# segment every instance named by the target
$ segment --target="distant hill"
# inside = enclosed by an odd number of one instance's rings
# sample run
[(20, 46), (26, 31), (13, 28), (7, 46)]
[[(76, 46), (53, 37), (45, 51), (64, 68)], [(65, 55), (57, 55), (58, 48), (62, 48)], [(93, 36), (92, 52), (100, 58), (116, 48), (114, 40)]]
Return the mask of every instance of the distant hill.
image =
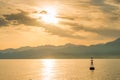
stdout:
[(0, 59), (31, 59), (46, 58), (88, 58), (92, 56), (98, 58), (120, 58), (120, 38), (114, 41), (103, 44), (94, 45), (88, 46), (80, 45), (68, 44), (60, 46), (55, 46), (49, 45), (43, 46), (33, 47), (29, 47), (29, 46), (16, 49), (12, 49), (12, 48), (10, 49), (0, 50)]

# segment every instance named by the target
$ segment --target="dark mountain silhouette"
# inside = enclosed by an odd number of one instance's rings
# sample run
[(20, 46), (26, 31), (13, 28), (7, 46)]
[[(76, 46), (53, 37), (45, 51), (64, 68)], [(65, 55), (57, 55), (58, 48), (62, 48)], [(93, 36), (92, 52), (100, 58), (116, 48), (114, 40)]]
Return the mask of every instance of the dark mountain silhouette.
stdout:
[(29, 59), (44, 58), (88, 58), (92, 56), (98, 58), (120, 58), (120, 38), (115, 40), (114, 41), (103, 44), (100, 44), (88, 46), (80, 45), (68, 44), (60, 46), (45, 45), (45, 46), (32, 47), (26, 46), (28, 47), (23, 47), (16, 49), (11, 49), (13, 48), (2, 50), (0, 50), (0, 58), (3, 59)]

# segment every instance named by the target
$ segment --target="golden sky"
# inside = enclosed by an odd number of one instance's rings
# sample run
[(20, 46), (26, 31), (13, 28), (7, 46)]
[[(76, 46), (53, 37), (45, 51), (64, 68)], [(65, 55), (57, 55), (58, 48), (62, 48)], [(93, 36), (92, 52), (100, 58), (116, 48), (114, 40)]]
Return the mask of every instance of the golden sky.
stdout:
[(110, 41), (120, 37), (120, 0), (0, 0), (0, 49), (13, 48), (17, 48), (25, 46), (30, 46), (51, 45), (63, 45), (69, 43), (80, 45), (90, 45), (104, 43), (108, 41)]

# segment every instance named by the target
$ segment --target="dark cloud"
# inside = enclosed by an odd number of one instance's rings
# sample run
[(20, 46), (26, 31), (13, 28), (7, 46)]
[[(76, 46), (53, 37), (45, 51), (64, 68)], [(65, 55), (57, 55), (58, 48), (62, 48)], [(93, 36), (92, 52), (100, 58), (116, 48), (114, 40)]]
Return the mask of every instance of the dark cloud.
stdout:
[(102, 28), (95, 28), (87, 27), (80, 25), (82, 26), (78, 26), (72, 27), (73, 30), (78, 31), (83, 30), (89, 32), (96, 33), (102, 36), (109, 37), (116, 37), (120, 36), (120, 30), (118, 29), (104, 28), (100, 27)]
[(0, 18), (0, 27), (7, 26), (8, 26), (9, 22), (8, 24), (8, 21), (2, 18)]
[(22, 24), (30, 26), (38, 26), (39, 24), (37, 20), (28, 16), (28, 13), (21, 11), (20, 13), (7, 15), (3, 15), (7, 21), (8, 19), (9, 23), (11, 21), (16, 21), (18, 25), (19, 24)]
[(116, 3), (120, 3), (120, 0), (112, 0)]
[(99, 6), (104, 5), (104, 2), (106, 0), (91, 0), (91, 3), (94, 5), (101, 5)]
[(91, 4), (95, 6), (99, 6), (99, 9), (103, 12), (109, 14), (113, 14), (114, 12), (114, 11), (118, 10), (118, 7), (114, 6), (115, 5), (108, 4), (104, 1), (106, 0), (91, 0), (90, 4)]
[(76, 22), (69, 22), (61, 21), (60, 23), (64, 25), (67, 25), (72, 27), (76, 26), (80, 26), (80, 24)]
[(120, 14), (118, 14), (120, 11), (117, 13), (118, 12), (114, 13), (111, 17), (110, 15), (108, 19), (112, 21), (113, 24), (113, 22), (118, 23), (116, 22), (120, 21)]
[(57, 18), (59, 18), (69, 20), (75, 20), (75, 17), (69, 17), (65, 16), (67, 17), (63, 16), (57, 16)]
[(41, 14), (47, 14), (48, 12), (44, 10), (39, 13)]

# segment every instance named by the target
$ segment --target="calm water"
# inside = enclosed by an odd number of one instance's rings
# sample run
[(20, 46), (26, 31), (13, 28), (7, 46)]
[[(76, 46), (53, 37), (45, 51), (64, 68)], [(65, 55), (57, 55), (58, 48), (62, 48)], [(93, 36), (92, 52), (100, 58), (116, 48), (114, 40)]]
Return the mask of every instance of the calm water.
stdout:
[(96, 70), (94, 71), (90, 71), (89, 68), (90, 64), (90, 60), (86, 59), (38, 59), (34, 60), (30, 59), (32, 60), (0, 60), (0, 80), (120, 80), (120, 59), (95, 59), (95, 64)]

